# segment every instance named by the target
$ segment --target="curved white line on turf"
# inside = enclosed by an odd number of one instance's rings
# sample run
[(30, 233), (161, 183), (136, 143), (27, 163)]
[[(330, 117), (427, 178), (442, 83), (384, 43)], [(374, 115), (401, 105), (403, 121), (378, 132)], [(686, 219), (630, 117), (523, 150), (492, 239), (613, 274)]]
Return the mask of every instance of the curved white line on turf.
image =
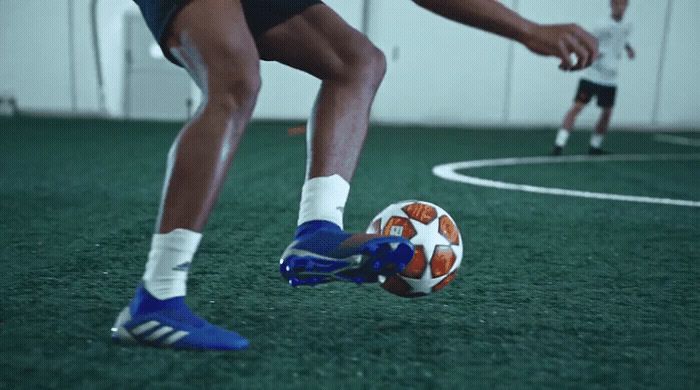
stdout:
[(587, 162), (606, 162), (617, 161), (626, 162), (667, 161), (689, 161), (700, 160), (700, 154), (658, 154), (656, 155), (622, 155), (600, 156), (559, 156), (510, 158), (479, 160), (451, 163), (435, 166), (432, 171), (434, 175), (446, 180), (479, 186), (507, 190), (544, 194), (606, 200), (610, 200), (668, 205), (690, 207), (700, 207), (700, 201), (649, 197), (603, 193), (555, 188), (510, 183), (480, 178), (461, 174), (455, 171), (459, 170), (492, 167), (540, 164), (578, 163)]
[(700, 147), (700, 139), (695, 138), (691, 138), (673, 135), (665, 134), (659, 134), (655, 136), (654, 140), (658, 142), (666, 143), (670, 144), (687, 146)]

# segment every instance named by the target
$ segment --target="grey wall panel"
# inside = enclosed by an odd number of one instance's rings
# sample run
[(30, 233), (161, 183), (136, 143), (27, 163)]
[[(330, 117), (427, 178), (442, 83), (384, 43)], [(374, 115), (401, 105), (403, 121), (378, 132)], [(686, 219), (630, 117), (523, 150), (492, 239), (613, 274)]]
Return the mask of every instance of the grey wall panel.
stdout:
[(375, 104), (373, 118), (385, 122), (409, 122), (441, 124), (497, 123), (502, 119), (506, 99), (505, 92), (509, 43), (504, 39), (456, 24), (418, 7), (410, 1), (377, 1), (370, 1), (370, 37), (388, 56), (388, 72)]
[(70, 69), (70, 40), (68, 20), (68, 2), (64, 0), (59, 1), (33, 0), (6, 0), (0, 4), (0, 79), (0, 93), (9, 93), (16, 97), (21, 109), (45, 111), (72, 111), (71, 98), (72, 87)]
[(669, 126), (700, 127), (700, 1), (694, 0), (674, 0), (669, 29), (663, 76), (661, 83), (658, 116), (659, 124)]

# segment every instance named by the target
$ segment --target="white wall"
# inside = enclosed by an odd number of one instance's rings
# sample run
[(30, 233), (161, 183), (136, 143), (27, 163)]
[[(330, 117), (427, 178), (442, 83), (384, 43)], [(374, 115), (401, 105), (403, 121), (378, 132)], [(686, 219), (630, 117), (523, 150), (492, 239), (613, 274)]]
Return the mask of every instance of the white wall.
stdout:
[(67, 1), (25, 0), (0, 0), (0, 93), (7, 93), (15, 96), (21, 106), (38, 110), (67, 111), (72, 109), (70, 66), (68, 14)]
[[(98, 4), (97, 12), (99, 29), (98, 34), (102, 59), (102, 64), (105, 86), (105, 95), (108, 112), (113, 115), (122, 115), (124, 106), (123, 95), (124, 83), (124, 61), (125, 41), (124, 26), (125, 14), (129, 12), (138, 13), (138, 8), (132, 0), (101, 0)], [(90, 48), (86, 46), (85, 51), (81, 53), (81, 58), (86, 59), (93, 55)], [(87, 29), (82, 32), (89, 36), (91, 31)], [(90, 0), (79, 0), (88, 4)]]
[[(388, 55), (389, 71), (374, 106), (373, 117), (377, 121), (468, 125), (499, 124), (556, 126), (572, 99), (579, 75), (558, 72), (555, 60), (533, 56), (520, 45), (445, 21), (405, 0), (370, 0), (369, 37)], [(90, 113), (98, 110), (96, 79), (89, 21), (89, 0), (0, 0), (0, 94), (15, 94), (21, 108), (30, 110)], [(664, 62), (661, 61), (666, 9), (671, 0), (647, 1), (632, 1), (628, 17), (635, 27), (631, 40), (639, 55), (635, 62), (624, 61), (615, 121), (616, 125), (653, 127), (655, 102), (659, 103), (657, 116), (658, 124), (700, 127), (700, 3), (696, 0), (674, 0)], [(255, 114), (256, 118), (306, 119), (320, 83), (312, 77), (273, 63), (262, 63), (263, 88)], [(131, 0), (101, 0), (98, 10), (108, 112), (117, 116), (122, 113), (123, 63), (123, 21), (125, 12), (139, 12)], [(608, 0), (504, 0), (507, 6), (518, 4), (519, 12), (540, 22), (575, 22), (587, 26), (608, 12)], [(328, 0), (329, 4), (353, 25), (360, 28), (364, 0)], [(71, 52), (68, 19), (71, 2), (73, 6), (75, 83), (71, 77)], [(580, 124), (585, 127), (595, 121), (596, 109), (585, 111)], [(663, 66), (660, 95), (656, 95), (657, 77), (661, 62)]]
[[(98, 109), (97, 79), (90, 23), (90, 0), (1, 0), (0, 5), (0, 92), (14, 95), (22, 109), (33, 111), (66, 112), (95, 113)], [(98, 9), (99, 37), (102, 48), (104, 74), (106, 82), (106, 96), (109, 113), (117, 115), (122, 113), (123, 63), (123, 16), (126, 11), (139, 12), (133, 1), (101, 1)], [(69, 6), (73, 5), (74, 46), (71, 54), (69, 27)], [(75, 83), (72, 82), (71, 56), (75, 66)], [(74, 92), (76, 101), (73, 108), (72, 96)]]
[(385, 122), (452, 123), (499, 123), (502, 119), (506, 95), (505, 89), (508, 51), (509, 44), (507, 40), (449, 22), (416, 6), (411, 1), (375, 1), (371, 3), (369, 33), (376, 45), (386, 53), (388, 61), (387, 76), (375, 103), (373, 115), (376, 120)]
[(697, 127), (700, 123), (700, 0), (675, 0), (673, 5), (667, 47), (667, 53), (664, 64), (658, 118), (658, 122), (663, 125)]

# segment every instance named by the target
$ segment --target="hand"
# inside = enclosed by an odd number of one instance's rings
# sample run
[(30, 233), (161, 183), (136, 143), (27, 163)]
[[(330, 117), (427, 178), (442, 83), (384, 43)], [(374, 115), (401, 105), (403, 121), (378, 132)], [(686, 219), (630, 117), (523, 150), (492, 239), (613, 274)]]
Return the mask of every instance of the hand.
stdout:
[(633, 48), (629, 47), (627, 47), (627, 54), (629, 59), (631, 60), (635, 59), (636, 55), (636, 53)]
[[(525, 46), (534, 53), (546, 56), (553, 56), (558, 57), (561, 61), (559, 68), (563, 70), (578, 70), (583, 69), (591, 65), (598, 58), (598, 42), (595, 37), (577, 25), (573, 24), (565, 25), (534, 25), (522, 41)], [(575, 54), (577, 59), (575, 64), (571, 60), (571, 54)]]

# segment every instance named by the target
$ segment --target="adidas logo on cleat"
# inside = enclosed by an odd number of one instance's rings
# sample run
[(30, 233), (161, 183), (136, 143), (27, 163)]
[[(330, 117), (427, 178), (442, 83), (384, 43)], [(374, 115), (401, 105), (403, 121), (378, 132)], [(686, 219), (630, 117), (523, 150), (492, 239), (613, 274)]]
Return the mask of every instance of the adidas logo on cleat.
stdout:
[(186, 263), (182, 263), (172, 268), (173, 271), (179, 271), (188, 272), (190, 268), (191, 264), (191, 262), (184, 262)]

